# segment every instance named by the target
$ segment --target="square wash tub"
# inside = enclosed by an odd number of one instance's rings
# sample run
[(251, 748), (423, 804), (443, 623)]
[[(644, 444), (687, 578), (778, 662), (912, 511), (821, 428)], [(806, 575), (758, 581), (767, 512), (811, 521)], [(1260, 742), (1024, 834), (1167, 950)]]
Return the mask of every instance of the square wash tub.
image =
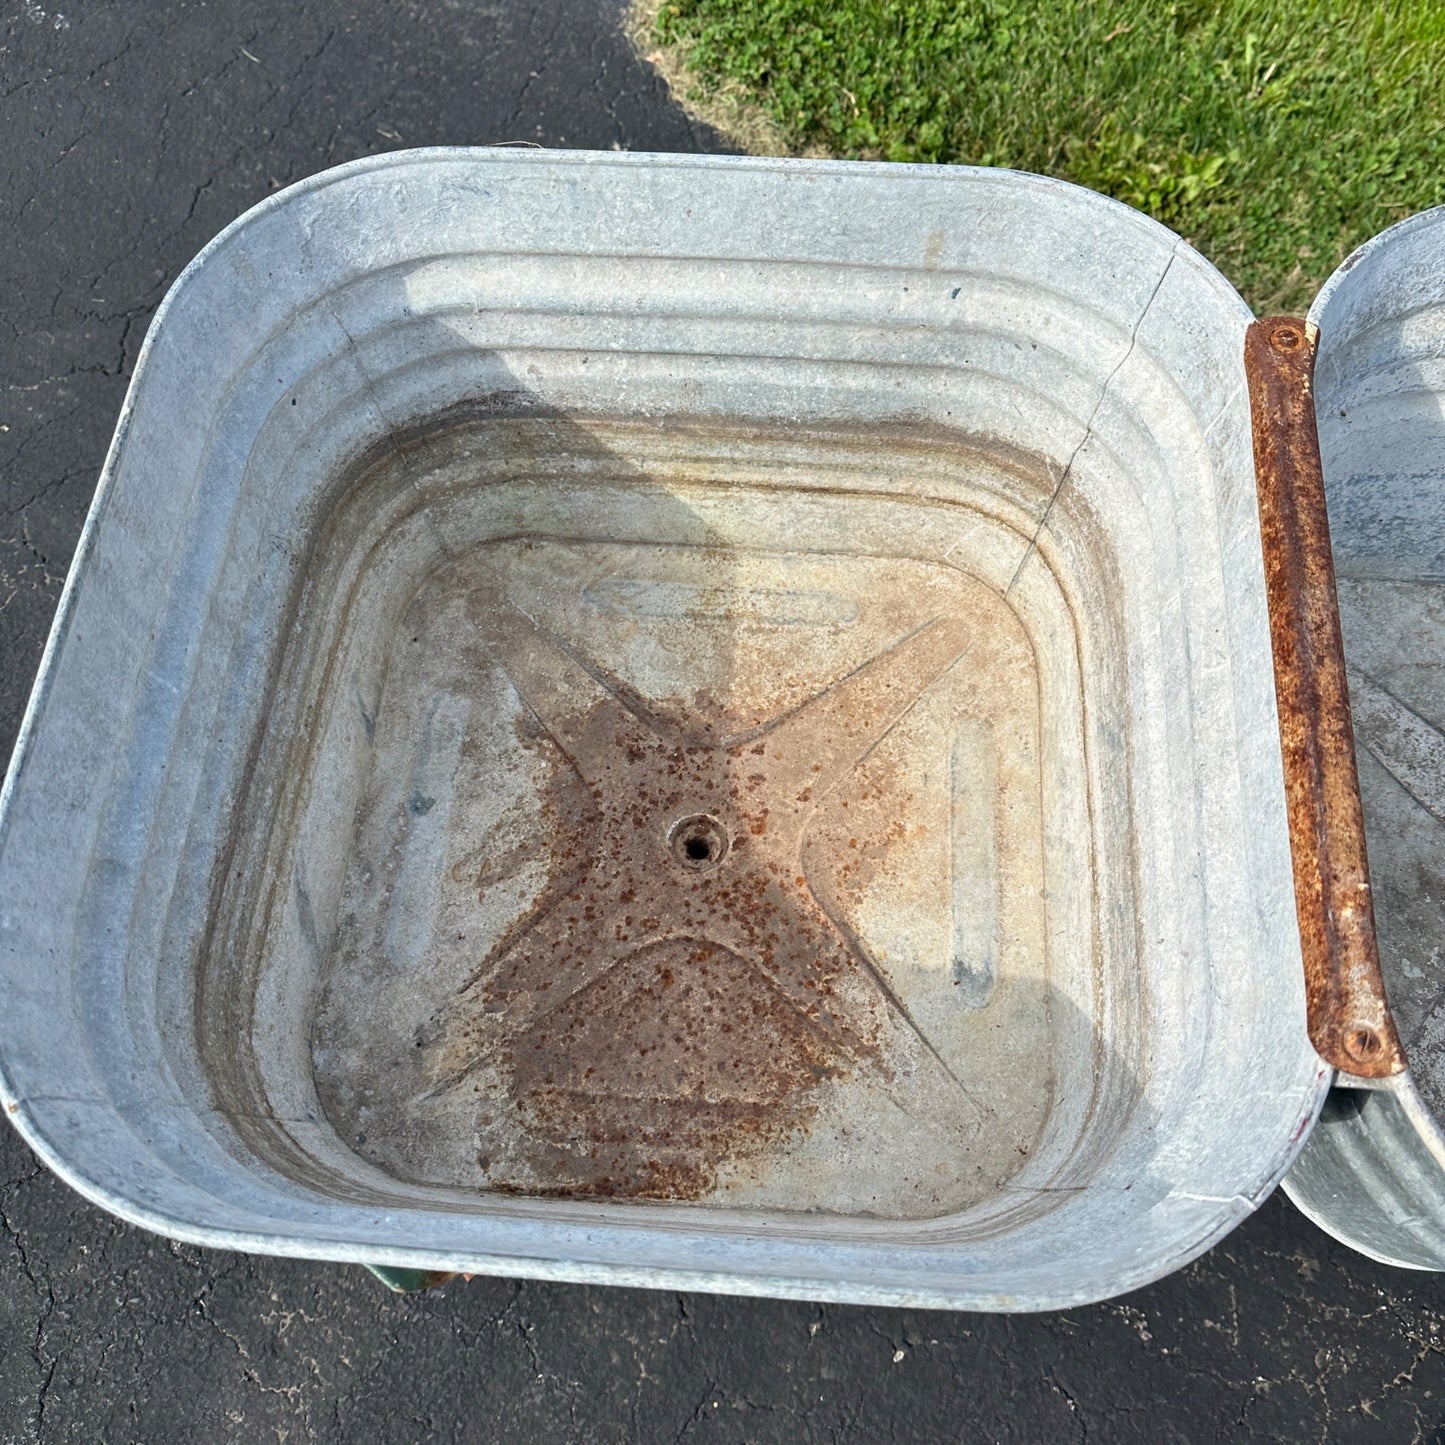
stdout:
[(174, 1237), (245, 1250), (411, 1267), (829, 1299), (1000, 1309), (1059, 1307), (1140, 1286), (1205, 1250), (1274, 1189), (1316, 1116), (1330, 1076), (1308, 1039), (1242, 353), (1251, 313), (1189, 246), (1127, 207), (1062, 183), (1002, 171), (748, 160), (441, 149), (368, 158), (292, 187), (237, 220), (179, 278), (147, 336), (6, 785), (0, 851), (3, 1099), (16, 1124), (54, 1170), (108, 1210)]

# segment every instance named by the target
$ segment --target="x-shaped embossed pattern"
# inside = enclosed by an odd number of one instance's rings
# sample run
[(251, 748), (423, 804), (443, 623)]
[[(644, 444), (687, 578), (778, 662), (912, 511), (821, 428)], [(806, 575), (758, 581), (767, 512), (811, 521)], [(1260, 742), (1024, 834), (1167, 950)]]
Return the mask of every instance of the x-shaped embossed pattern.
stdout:
[(968, 629), (957, 619), (934, 617), (789, 712), (742, 728), (710, 708), (682, 718), (654, 705), (491, 587), (470, 592), (466, 609), (488, 653), (566, 763), (541, 812), (550, 877), (537, 902), (505, 934), (425, 1034), (425, 1065), (437, 1091), (474, 1085), (481, 1109), (508, 1109), (537, 1146), (539, 1185), (559, 1190), (692, 1198), (714, 1185), (720, 1167), (779, 1140), (806, 1123), (823, 1080), (889, 1069), (890, 1040), (903, 1039), (917, 1066), (942, 1070), (967, 1094), (918, 1028), (853, 931), (810, 880), (806, 838), (813, 815), (968, 648)]

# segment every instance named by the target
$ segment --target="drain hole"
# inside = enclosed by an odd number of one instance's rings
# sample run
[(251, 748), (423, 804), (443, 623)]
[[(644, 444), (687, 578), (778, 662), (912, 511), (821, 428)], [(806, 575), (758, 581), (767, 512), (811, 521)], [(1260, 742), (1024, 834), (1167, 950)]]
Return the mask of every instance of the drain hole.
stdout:
[(702, 869), (715, 866), (727, 852), (728, 840), (726, 831), (718, 820), (708, 815), (693, 815), (676, 822), (669, 831), (669, 842), (675, 856), (686, 866), (693, 869)]

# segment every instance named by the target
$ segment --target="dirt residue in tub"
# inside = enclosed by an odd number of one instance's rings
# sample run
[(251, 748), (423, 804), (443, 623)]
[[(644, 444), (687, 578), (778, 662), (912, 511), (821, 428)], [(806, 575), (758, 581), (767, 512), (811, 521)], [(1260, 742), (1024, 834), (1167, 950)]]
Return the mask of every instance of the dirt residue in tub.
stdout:
[[(713, 587), (705, 553), (659, 549), (506, 542), (458, 562), (425, 586), (401, 621), (375, 723), (376, 779), (361, 817), (312, 1033), (318, 1090), (329, 1118), (363, 1156), (404, 1177), (524, 1194), (690, 1200), (727, 1193), (739, 1201), (931, 1215), (993, 1187), (1027, 1156), (1050, 1103), (1051, 1069), (1019, 1065), (1046, 1045), (1049, 1022), (1034, 991), (992, 983), (999, 954), (1036, 957), (1037, 913), (996, 878), (1037, 878), (1036, 670), (993, 593), (907, 563), (886, 593), (858, 604), (842, 585), (849, 563), (759, 561), (746, 587), (732, 558)], [(957, 955), (959, 933), (978, 944), (979, 960)]]
[[(420, 1039), (434, 1089), (472, 1088), (482, 1109), (531, 1139), (533, 1188), (616, 1195), (694, 1198), (715, 1187), (717, 1166), (771, 1145), (808, 1122), (819, 1084), (864, 1070), (884, 1071), (883, 1043), (892, 1031), (917, 1029), (856, 938), (824, 909), (807, 869), (866, 870), (876, 840), (850, 838), (845, 857), (825, 860), (804, 848), (804, 832), (818, 807), (930, 685), (959, 659), (969, 640), (959, 623), (933, 618), (872, 661), (781, 718), (761, 722), (730, 717), (703, 695), (684, 713), (653, 706), (489, 590), (477, 589), (466, 611), (534, 719), (552, 761), (544, 808), (555, 875), (531, 909), (505, 934)], [(504, 1148), (496, 1161), (492, 1183), (507, 1183)], [(479, 864), (478, 893), (488, 888), (486, 859)]]

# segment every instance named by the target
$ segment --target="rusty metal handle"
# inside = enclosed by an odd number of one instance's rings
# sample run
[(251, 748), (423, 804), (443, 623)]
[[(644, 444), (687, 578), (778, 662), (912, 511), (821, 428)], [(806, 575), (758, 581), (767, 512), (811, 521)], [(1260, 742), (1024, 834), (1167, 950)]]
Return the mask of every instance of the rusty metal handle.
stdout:
[(1298, 318), (1274, 317), (1256, 321), (1247, 331), (1245, 354), (1298, 922), (1303, 953), (1310, 1041), (1326, 1063), (1356, 1076), (1380, 1078), (1402, 1072), (1407, 1065), (1386, 999), (1379, 961), (1359, 785), (1313, 398), (1317, 329)]

